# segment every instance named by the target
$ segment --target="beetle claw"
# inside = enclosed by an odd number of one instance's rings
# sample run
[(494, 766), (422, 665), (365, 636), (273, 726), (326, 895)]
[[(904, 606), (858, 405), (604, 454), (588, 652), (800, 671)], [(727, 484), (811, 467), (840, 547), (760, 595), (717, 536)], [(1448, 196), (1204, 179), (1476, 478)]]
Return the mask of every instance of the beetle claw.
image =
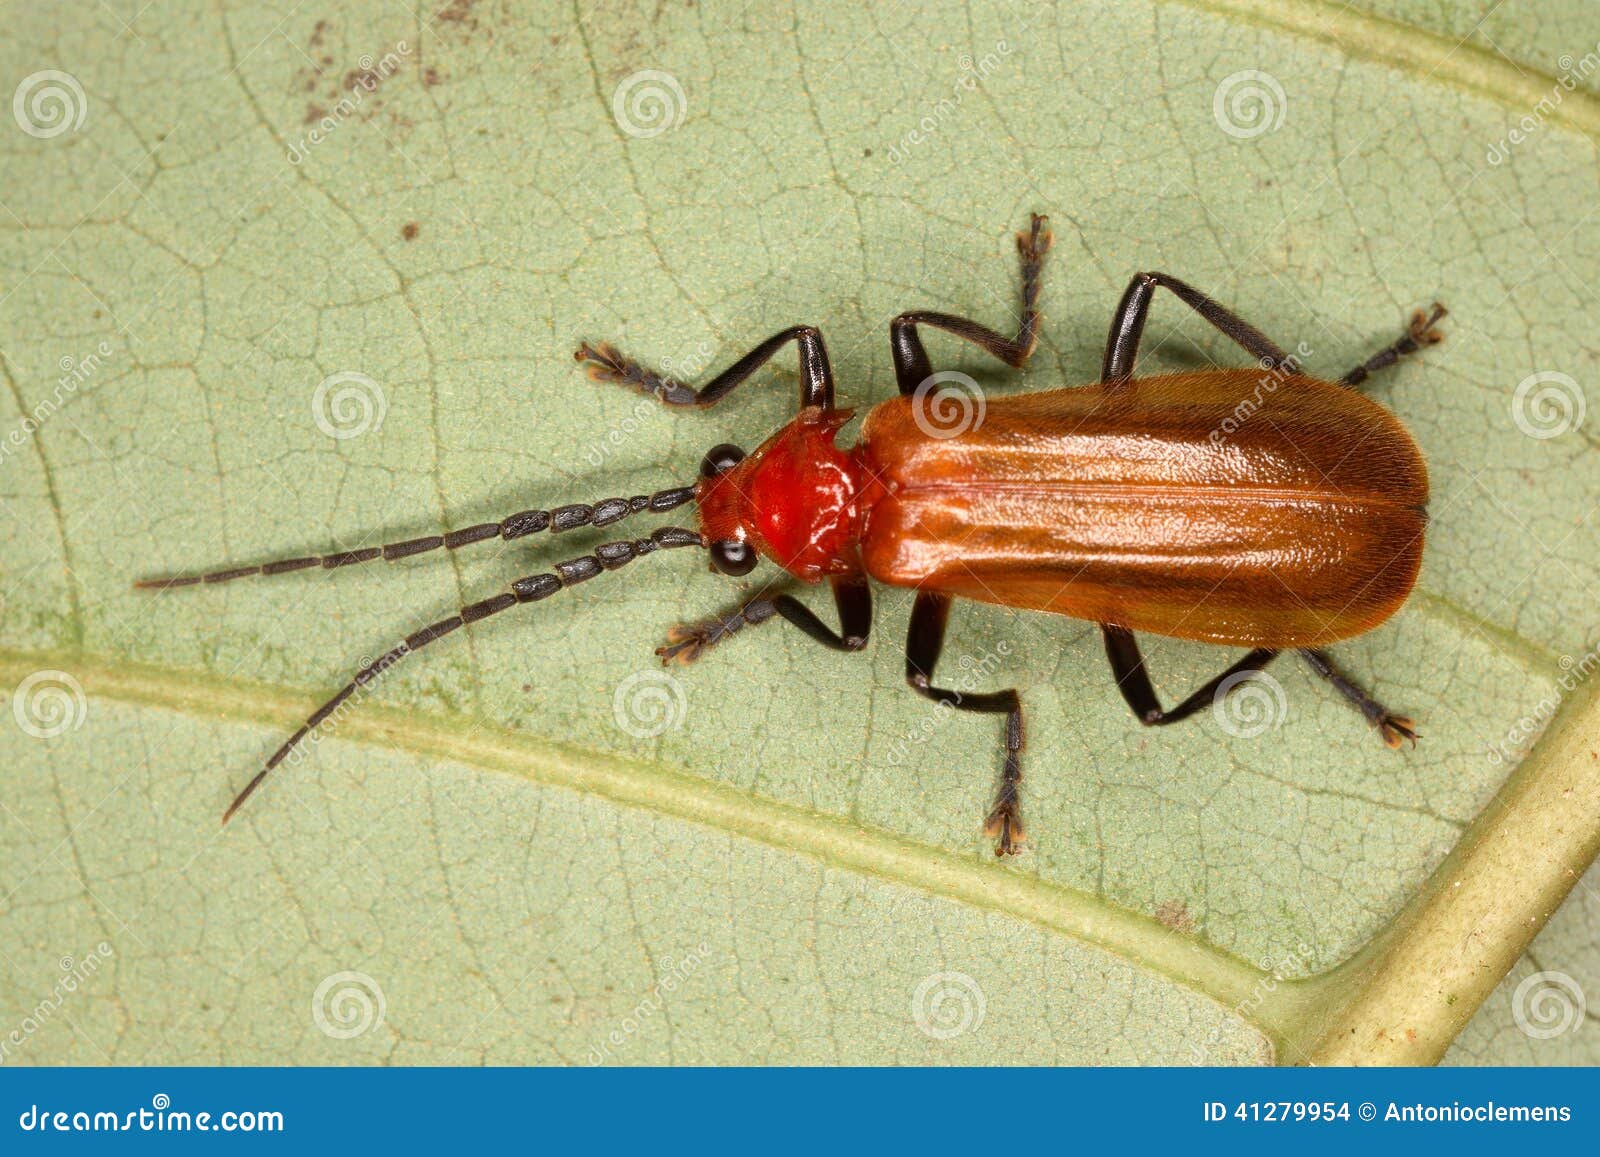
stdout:
[(692, 405), (698, 401), (694, 390), (673, 378), (650, 369), (628, 358), (614, 345), (604, 342), (594, 345), (584, 341), (575, 353), (575, 359), (584, 365), (587, 376), (595, 382), (618, 383), (672, 405)]
[(1019, 252), (1025, 260), (1037, 262), (1049, 251), (1053, 243), (1053, 233), (1048, 227), (1048, 217), (1033, 213), (1029, 230), (1019, 231), (1016, 236)]
[(1409, 717), (1385, 713), (1378, 721), (1377, 725), (1385, 745), (1391, 749), (1399, 749), (1404, 741), (1409, 740), (1414, 748), (1419, 737), (1415, 722)]
[(986, 835), (994, 839), (996, 856), (1001, 857), (1019, 854), (1025, 835), (1015, 801), (1007, 800), (997, 805), (986, 819), (984, 830)]
[(1434, 302), (1427, 313), (1421, 310), (1414, 311), (1408, 330), (1409, 336), (1419, 345), (1433, 345), (1442, 341), (1445, 334), (1433, 327), (1449, 313), (1441, 304)]
[(584, 341), (575, 353), (575, 359), (584, 365), (586, 374), (591, 380), (616, 382), (622, 380), (626, 363), (619, 350), (609, 343), (602, 342), (596, 346)]
[(667, 644), (656, 649), (655, 654), (661, 658), (664, 666), (674, 663), (686, 665), (694, 661), (712, 641), (706, 624), (692, 624), (672, 627), (667, 631)]

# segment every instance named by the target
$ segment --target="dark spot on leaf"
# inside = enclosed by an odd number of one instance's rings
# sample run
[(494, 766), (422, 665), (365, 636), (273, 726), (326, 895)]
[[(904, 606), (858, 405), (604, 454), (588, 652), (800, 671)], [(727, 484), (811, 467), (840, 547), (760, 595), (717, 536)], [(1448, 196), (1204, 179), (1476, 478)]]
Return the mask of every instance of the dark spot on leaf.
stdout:
[(407, 241), (413, 240), (418, 236), (420, 229), (418, 222), (406, 222), (402, 227), (401, 232), (402, 237)]
[(471, 12), (476, 0), (452, 0), (435, 14), (435, 21), (442, 24), (455, 24), (470, 29), (477, 28), (477, 21)]

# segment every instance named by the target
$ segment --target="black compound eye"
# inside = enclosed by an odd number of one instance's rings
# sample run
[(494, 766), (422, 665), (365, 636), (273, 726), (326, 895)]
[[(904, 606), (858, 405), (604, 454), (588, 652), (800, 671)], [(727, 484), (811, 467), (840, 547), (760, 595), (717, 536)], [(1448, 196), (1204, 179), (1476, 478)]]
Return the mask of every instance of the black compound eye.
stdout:
[(749, 573), (755, 566), (758, 560), (757, 552), (748, 544), (734, 539), (724, 539), (713, 542), (709, 548), (713, 565), (719, 571), (730, 576), (742, 576)]
[(733, 444), (719, 444), (711, 449), (704, 457), (700, 470), (701, 476), (708, 479), (713, 478), (731, 469), (744, 459), (745, 455), (743, 450)]

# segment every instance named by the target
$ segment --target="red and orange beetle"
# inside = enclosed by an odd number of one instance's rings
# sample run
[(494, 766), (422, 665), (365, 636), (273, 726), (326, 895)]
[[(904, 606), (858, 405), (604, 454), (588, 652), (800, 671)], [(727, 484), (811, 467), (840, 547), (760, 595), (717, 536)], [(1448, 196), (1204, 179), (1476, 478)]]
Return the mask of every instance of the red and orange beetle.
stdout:
[[(937, 420), (950, 374), (934, 374), (918, 329), (925, 325), (964, 338), (1012, 367), (1023, 367), (1036, 346), (1041, 268), (1052, 239), (1042, 216), (1019, 235), (1023, 315), (1013, 338), (957, 316), (918, 310), (893, 319), (890, 336), (899, 396), (869, 411), (856, 446), (842, 450), (835, 439), (853, 412), (835, 408), (833, 376), (821, 333), (803, 324), (773, 335), (698, 390), (632, 362), (606, 344), (578, 349), (593, 378), (626, 384), (671, 406), (714, 405), (792, 341), (800, 353), (801, 413), (749, 455), (726, 443), (709, 451), (694, 486), (516, 514), (502, 521), (400, 543), (145, 582), (157, 588), (401, 557), (478, 541), (611, 523), (635, 513), (698, 505), (699, 529), (666, 527), (645, 538), (607, 543), (418, 631), (362, 671), (284, 743), (230, 805), (225, 821), (297, 744), (361, 687), (405, 656), (464, 625), (535, 600), (661, 549), (707, 547), (716, 570), (744, 576), (764, 557), (801, 581), (830, 581), (841, 625), (836, 632), (791, 595), (763, 593), (731, 614), (672, 630), (661, 657), (684, 662), (745, 627), (781, 617), (827, 647), (851, 652), (865, 646), (871, 625), (870, 581), (916, 589), (906, 650), (906, 679), (916, 693), (961, 710), (1005, 715), (1002, 779), (985, 827), (1002, 855), (1019, 848), (1022, 708), (1015, 689), (965, 694), (933, 684), (952, 598), (960, 597), (1099, 623), (1118, 688), (1142, 724), (1168, 724), (1187, 717), (1286, 650), (1296, 650), (1360, 710), (1392, 748), (1417, 737), (1411, 720), (1391, 713), (1337, 671), (1322, 647), (1370, 630), (1397, 611), (1416, 582), (1427, 518), (1428, 476), (1420, 450), (1396, 417), (1354, 389), (1372, 373), (1441, 338), (1433, 327), (1446, 311), (1417, 312), (1404, 335), (1335, 382), (1306, 376), (1296, 360), (1236, 315), (1173, 276), (1135, 274), (1114, 315), (1099, 383), (987, 400), (955, 427)], [(1165, 287), (1256, 359), (1256, 367), (1134, 377), (1134, 361), (1153, 294)], [(1247, 654), (1170, 710), (1160, 706), (1139, 652), (1136, 631), (1250, 648)], [(1269, 413), (1260, 413), (1263, 383), (1271, 394)]]

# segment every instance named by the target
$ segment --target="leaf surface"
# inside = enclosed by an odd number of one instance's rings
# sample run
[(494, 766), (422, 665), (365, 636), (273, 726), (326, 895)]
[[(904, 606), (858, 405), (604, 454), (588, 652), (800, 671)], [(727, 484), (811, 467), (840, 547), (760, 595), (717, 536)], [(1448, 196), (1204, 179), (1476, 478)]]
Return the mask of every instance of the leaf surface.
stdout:
[[(1527, 1034), (1511, 1005), (1522, 978), (1552, 970), (1597, 993), (1592, 860), (1600, 833), (1591, 665), (1600, 582), (1595, 425), (1572, 421), (1597, 375), (1594, 78), (1561, 89), (1562, 55), (1595, 51), (1579, 5), (1505, 4), (1474, 28), (1440, 5), (967, 5), (943, 10), (591, 4), (556, 12), (458, 0), (436, 13), (339, 2), (314, 12), (101, 5), (69, 29), (23, 9), (0, 51), (8, 84), (58, 69), (82, 88), (83, 125), (54, 135), (0, 130), (0, 406), (4, 407), (0, 668), (8, 692), (40, 672), (63, 672), (68, 728), (47, 739), (24, 692), (5, 728), (0, 1023), (20, 1023), (103, 943), (105, 964), (5, 1057), (32, 1062), (1271, 1062), (1448, 1060), (1593, 1062), (1600, 1033)], [(869, 650), (835, 656), (778, 624), (755, 629), (662, 683), (653, 651), (668, 626), (730, 607), (744, 589), (680, 550), (459, 632), (397, 668), (222, 829), (225, 804), (310, 709), (400, 636), (616, 534), (588, 531), (150, 596), (129, 584), (152, 574), (384, 542), (689, 480), (713, 443), (755, 444), (794, 410), (790, 354), (713, 412), (665, 413), (574, 368), (579, 340), (611, 340), (651, 363), (699, 376), (797, 321), (824, 328), (843, 400), (864, 407), (893, 394), (886, 322), (907, 307), (937, 308), (1008, 327), (1017, 310), (1012, 232), (1035, 209), (1053, 220), (1042, 346), (1020, 376), (936, 337), (933, 358), (997, 393), (1093, 380), (1113, 305), (1135, 269), (1166, 269), (1219, 298), (1332, 377), (1394, 338), (1413, 307), (1443, 299), (1449, 340), (1372, 383), (1428, 454), (1434, 494), (1422, 585), (1396, 620), (1338, 651), (1348, 673), (1422, 723), (1423, 743), (1397, 756), (1302, 666), (1280, 662), (1268, 730), (1231, 736), (1208, 713), (1179, 728), (1141, 729), (1125, 710), (1092, 625), (962, 605), (943, 661), (1025, 696), (1029, 853), (998, 865), (979, 830), (998, 764), (993, 719), (946, 717), (902, 684), (908, 594), (882, 590)], [(1244, 364), (1244, 356), (1172, 299), (1157, 301), (1142, 365)], [(1145, 651), (1165, 701), (1176, 701), (1230, 660), (1207, 648), (1150, 639)], [(1553, 84), (1564, 98), (1497, 162), (1489, 154)], [(1514, 399), (1536, 372), (1569, 404), (1563, 418)], [(1528, 941), (1581, 876), (1583, 883), (1521, 963)]]

